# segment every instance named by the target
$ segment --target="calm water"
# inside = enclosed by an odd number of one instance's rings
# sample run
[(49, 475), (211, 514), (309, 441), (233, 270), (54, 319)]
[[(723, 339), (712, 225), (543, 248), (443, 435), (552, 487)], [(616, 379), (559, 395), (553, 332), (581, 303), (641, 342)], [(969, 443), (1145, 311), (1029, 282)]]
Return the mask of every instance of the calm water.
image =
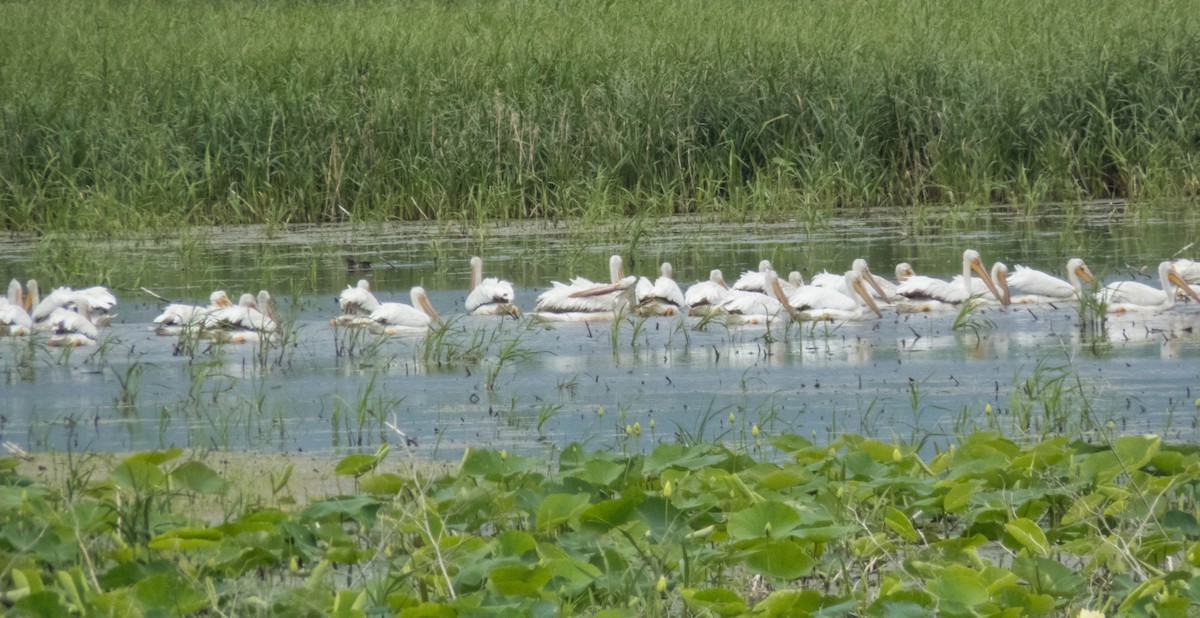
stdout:
[[(610, 253), (621, 253), (631, 274), (655, 275), (659, 261), (670, 260), (683, 286), (721, 267), (729, 280), (768, 257), (781, 272), (845, 271), (854, 257), (865, 256), (877, 273), (889, 276), (896, 261), (910, 261), (918, 273), (949, 277), (960, 269), (962, 249), (977, 248), (988, 263), (998, 260), (1059, 273), (1069, 256), (1082, 256), (1101, 279), (1146, 278), (1163, 258), (1200, 255), (1187, 246), (1200, 236), (1200, 224), (1187, 206), (1168, 217), (1132, 222), (1100, 205), (1079, 216), (923, 228), (899, 219), (835, 220), (813, 224), (730, 225), (700, 221), (634, 222), (590, 232), (583, 225), (541, 224), (476, 229), (432, 226), (302, 228), (268, 234), (257, 229), (219, 231), (154, 242), (66, 242), (6, 240), (0, 247), (0, 278), (37, 276), (43, 285), (109, 283), (120, 297), (119, 316), (99, 348), (65, 352), (22, 339), (0, 341), (0, 437), (30, 450), (65, 448), (127, 450), (180, 446), (267, 450), (345, 451), (399, 439), (382, 421), (393, 419), (424, 455), (453, 458), (474, 444), (537, 453), (578, 440), (600, 448), (643, 448), (678, 435), (750, 441), (753, 424), (767, 434), (795, 432), (825, 440), (844, 431), (944, 445), (955, 433), (989, 426), (1005, 433), (1088, 430), (1159, 433), (1194, 440), (1200, 420), (1200, 308), (1191, 302), (1159, 317), (1113, 318), (1102, 336), (1081, 335), (1073, 307), (981, 310), (979, 331), (952, 331), (953, 314), (901, 316), (886, 310), (883, 320), (773, 328), (710, 326), (696, 331), (696, 319), (662, 319), (612, 324), (540, 324), (458, 316), (467, 290), (467, 255), (482, 254), (486, 272), (513, 280), (523, 310), (553, 280), (578, 275), (604, 280)], [(162, 307), (142, 287), (176, 301), (203, 302), (214, 288), (238, 293), (270, 288), (297, 329), (295, 343), (281, 348), (200, 345), (191, 353), (177, 353), (175, 339), (153, 335), (147, 327)], [(441, 341), (336, 332), (328, 325), (339, 289), (366, 277), (381, 300), (408, 301), (408, 287), (421, 284), (453, 326)], [(641, 425), (641, 438), (624, 436), (634, 422)], [(372, 266), (347, 270), (347, 257)]]

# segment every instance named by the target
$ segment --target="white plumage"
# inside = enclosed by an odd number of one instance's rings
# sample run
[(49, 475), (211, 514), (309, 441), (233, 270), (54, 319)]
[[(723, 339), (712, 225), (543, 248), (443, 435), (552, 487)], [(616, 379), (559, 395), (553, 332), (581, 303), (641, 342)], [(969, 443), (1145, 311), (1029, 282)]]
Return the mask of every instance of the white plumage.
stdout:
[(470, 262), (471, 273), (470, 290), (464, 306), (470, 315), (511, 315), (516, 316), (520, 313), (515, 304), (515, 292), (511, 283), (494, 277), (482, 278), (482, 260), (478, 257), (471, 257)]
[(1121, 313), (1136, 311), (1164, 311), (1172, 308), (1176, 302), (1176, 289), (1180, 290), (1195, 301), (1200, 302), (1200, 296), (1176, 271), (1171, 262), (1165, 261), (1159, 264), (1158, 270), (1161, 289), (1135, 281), (1126, 281), (1108, 284), (1098, 294), (1098, 299), (1108, 304), (1108, 312)]
[(636, 313), (641, 316), (668, 316), (680, 314), (683, 307), (687, 306), (683, 293), (673, 278), (673, 269), (670, 263), (664, 262), (660, 268), (660, 276), (652, 282), (646, 277), (639, 278), (635, 286), (635, 293)]
[(0, 298), (0, 335), (15, 336), (27, 336), (33, 331), (33, 322), (24, 303), (24, 296), (21, 284), (14, 278), (9, 285), (6, 297)]
[(154, 320), (155, 327), (153, 329), (156, 334), (164, 336), (178, 334), (186, 328), (205, 328), (216, 325), (209, 321), (213, 313), (223, 307), (233, 306), (224, 290), (213, 291), (210, 297), (210, 304), (206, 306), (200, 306), (175, 303), (169, 304)]
[(853, 320), (863, 317), (863, 307), (854, 297), (860, 298), (878, 316), (883, 316), (874, 300), (863, 284), (863, 277), (860, 272), (852, 270), (843, 275), (841, 283), (850, 289), (855, 297), (849, 296), (834, 288), (811, 285), (801, 287), (788, 296), (788, 302), (795, 311), (797, 318), (803, 320)]
[(444, 323), (429, 301), (426, 291), (420, 286), (414, 286), (410, 291), (411, 305), (402, 303), (388, 302), (383, 303), (366, 318), (359, 318), (357, 325), (367, 326), (372, 332), (380, 334), (417, 334), (427, 332), (433, 325), (444, 326)]
[[(990, 292), (990, 298), (985, 295), (985, 299), (995, 299), (1007, 306), (1008, 297), (996, 287), (991, 274), (984, 269), (980, 255), (977, 251), (969, 249), (963, 252), (963, 267), (962, 274), (947, 282), (920, 276), (911, 276), (897, 287), (897, 294), (911, 300), (935, 300), (939, 303), (952, 304), (960, 304), (972, 298), (977, 292), (983, 295), (983, 290)], [(1001, 263), (993, 267), (995, 271), (1001, 268), (1006, 272), (1007, 268)], [(971, 276), (972, 271), (979, 274), (981, 278), (977, 279)], [(977, 287), (978, 282), (983, 284), (983, 289)], [(931, 304), (930, 308), (938, 307), (938, 304)]]
[(354, 286), (350, 286), (341, 292), (339, 299), (339, 305), (344, 316), (361, 315), (368, 315), (379, 307), (380, 303), (372, 293), (368, 280), (362, 279)]
[(757, 271), (745, 271), (733, 285), (731, 289), (739, 291), (748, 291), (762, 293), (766, 293), (766, 285), (765, 272), (773, 272), (771, 262), (765, 259), (760, 261)]
[[(886, 303), (890, 303), (892, 298), (895, 294), (895, 285), (883, 278), (875, 275), (871, 272), (865, 259), (859, 258), (853, 261), (851, 271), (859, 274), (860, 281), (870, 285), (874, 292), (876, 298)], [(847, 283), (846, 274), (838, 275), (824, 272), (813, 277), (812, 286), (828, 288), (835, 290), (848, 297), (855, 293)]]
[(86, 304), (89, 315), (99, 317), (107, 314), (117, 305), (117, 299), (108, 289), (102, 286), (95, 286), (79, 290), (64, 286), (55, 289), (48, 295), (37, 303), (30, 313), (35, 322), (45, 321), (56, 309), (74, 310)]
[(785, 302), (787, 298), (780, 287), (777, 275), (774, 271), (768, 270), (763, 275), (763, 286), (770, 294), (740, 290), (731, 290), (725, 298), (716, 305), (714, 309), (727, 315), (726, 321), (730, 323), (751, 324), (766, 324), (786, 313), (795, 313), (790, 305)]
[(1082, 282), (1086, 281), (1090, 283), (1094, 281), (1094, 277), (1082, 259), (1071, 257), (1066, 266), (1068, 282), (1044, 272), (1020, 265), (1015, 265), (1015, 271), (1007, 280), (1009, 286), (1022, 294), (1013, 299), (1014, 303), (1023, 304), (1071, 300), (1081, 298), (1083, 293)]
[(729, 293), (729, 287), (725, 281), (721, 270), (715, 269), (710, 272), (710, 276), (708, 280), (696, 283), (688, 288), (684, 295), (684, 300), (690, 315), (705, 315)]
[(600, 321), (613, 319), (616, 313), (623, 311), (631, 300), (626, 292), (631, 291), (637, 283), (637, 277), (624, 277), (623, 261), (619, 255), (612, 255), (609, 262), (611, 283), (607, 284), (598, 283), (577, 276), (568, 285), (553, 280), (551, 289), (540, 294), (536, 302), (533, 317), (544, 320), (555, 321)]

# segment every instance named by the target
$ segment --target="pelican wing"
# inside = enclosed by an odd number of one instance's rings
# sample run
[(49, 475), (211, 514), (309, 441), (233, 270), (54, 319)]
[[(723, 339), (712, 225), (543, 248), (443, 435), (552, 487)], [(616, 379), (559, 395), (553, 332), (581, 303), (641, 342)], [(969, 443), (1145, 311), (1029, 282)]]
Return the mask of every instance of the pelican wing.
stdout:
[(832, 310), (848, 312), (858, 312), (858, 303), (852, 298), (837, 290), (826, 287), (818, 287), (814, 284), (807, 286), (801, 287), (789, 295), (788, 299), (793, 308), (799, 311), (826, 310)]
[(921, 275), (913, 275), (897, 286), (896, 293), (901, 296), (911, 299), (934, 299), (933, 292), (949, 283), (947, 281)]
[(1070, 283), (1041, 271), (1016, 264), (1014, 273), (1008, 276), (1008, 286), (1025, 294), (1051, 298), (1068, 299), (1075, 297), (1075, 291)]
[(684, 294), (684, 302), (689, 307), (699, 307), (718, 304), (729, 292), (727, 289), (712, 281), (703, 281), (690, 286)]
[(354, 286), (343, 290), (339, 297), (339, 304), (344, 315), (368, 315), (379, 307), (380, 303), (372, 293), (367, 289)]
[(370, 314), (369, 319), (374, 322), (388, 326), (412, 328), (428, 328), (432, 322), (432, 318), (423, 311), (407, 304), (401, 303), (388, 302), (382, 304)]
[(493, 277), (484, 279), (468, 295), (465, 306), (468, 312), (473, 313), (486, 305), (503, 304), (513, 304), (515, 297), (515, 292), (511, 282), (503, 281)]

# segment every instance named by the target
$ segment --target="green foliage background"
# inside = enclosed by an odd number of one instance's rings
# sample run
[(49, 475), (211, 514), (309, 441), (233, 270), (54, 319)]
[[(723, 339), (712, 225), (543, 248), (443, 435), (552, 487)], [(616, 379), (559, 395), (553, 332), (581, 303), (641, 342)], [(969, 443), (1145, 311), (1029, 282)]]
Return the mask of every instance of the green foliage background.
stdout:
[(1152, 198), (1192, 196), (1199, 187), (1197, 156), (1200, 134), (1200, 3), (1189, 0), (1035, 0), (1031, 2), (700, 0), (384, 2), (153, 2), (145, 0), (43, 0), (0, 3), (0, 228), (112, 228), (169, 224), (438, 218), (609, 217), (635, 212), (786, 213), (799, 206), (841, 207), (923, 203), (1025, 203), (1107, 197)]

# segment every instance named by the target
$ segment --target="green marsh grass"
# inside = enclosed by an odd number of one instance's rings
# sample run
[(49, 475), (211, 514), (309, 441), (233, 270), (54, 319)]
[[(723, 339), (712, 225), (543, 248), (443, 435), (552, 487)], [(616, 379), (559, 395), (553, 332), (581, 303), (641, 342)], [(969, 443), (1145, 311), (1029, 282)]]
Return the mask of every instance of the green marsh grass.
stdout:
[(1000, 205), (1027, 213), (1045, 200), (1190, 198), (1200, 189), (1196, 126), (1200, 126), (1200, 12), (1193, 1), (1076, 0), (989, 4), (911, 0), (883, 3), (668, 0), (548, 3), (519, 0), (490, 2), (200, 3), (50, 0), (5, 3), (0, 10), (0, 229), (109, 231), (178, 225), (432, 218), (464, 224), (526, 217), (599, 219), (694, 212), (820, 218), (832, 208), (940, 204)]

